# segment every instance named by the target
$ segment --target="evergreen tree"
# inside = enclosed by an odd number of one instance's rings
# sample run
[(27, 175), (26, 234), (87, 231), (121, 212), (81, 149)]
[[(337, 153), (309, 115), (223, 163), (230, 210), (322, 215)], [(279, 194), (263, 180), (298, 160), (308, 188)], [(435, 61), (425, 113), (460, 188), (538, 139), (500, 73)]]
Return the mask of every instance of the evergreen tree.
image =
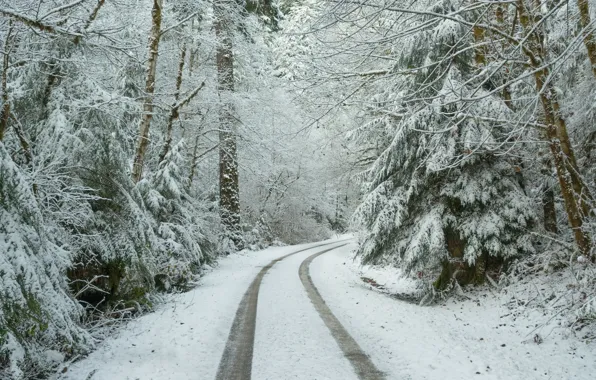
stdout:
[[(491, 93), (490, 82), (483, 82), (479, 72), (485, 70), (473, 48), (474, 39), (459, 22), (448, 19), (439, 20), (424, 28), (423, 18), (400, 27), (420, 29), (391, 48), (397, 52), (398, 64), (390, 70), (409, 74), (394, 77), (396, 81), (375, 95), (372, 120), (352, 134), (352, 139), (361, 142), (379, 141), (375, 148), (379, 153), (371, 167), (364, 173), (366, 197), (354, 216), (366, 231), (359, 252), (367, 262), (390, 261), (407, 270), (424, 274), (433, 279), (441, 272), (434, 285), (443, 290), (455, 279), (461, 284), (484, 282), (487, 263), (499, 263), (506, 259), (533, 252), (528, 230), (535, 218), (531, 203), (518, 180), (513, 160), (507, 157), (516, 149), (513, 128), (506, 122), (514, 116), (501, 98)], [(460, 7), (459, 2), (444, 1), (440, 3), (418, 2), (413, 10), (447, 15)], [(374, 117), (380, 107), (384, 116)]]

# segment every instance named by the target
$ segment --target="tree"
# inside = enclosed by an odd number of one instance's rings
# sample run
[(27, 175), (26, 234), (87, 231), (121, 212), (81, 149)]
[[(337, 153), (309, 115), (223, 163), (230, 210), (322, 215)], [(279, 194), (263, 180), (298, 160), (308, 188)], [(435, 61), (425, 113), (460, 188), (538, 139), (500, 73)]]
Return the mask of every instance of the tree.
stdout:
[(63, 274), (69, 264), (69, 252), (52, 240), (45, 230), (44, 218), (30, 184), (21, 171), (11, 158), (4, 144), (0, 142), (0, 234), (0, 305), (0, 375), (4, 378), (24, 378), (28, 376), (23, 370), (25, 364), (42, 368), (48, 364), (42, 353), (48, 350), (79, 352), (91, 343), (91, 337), (75, 322), (82, 314), (83, 310), (69, 294), (67, 281)]
[[(0, 240), (9, 245), (1, 249), (0, 280), (3, 284), (0, 300), (0, 378), (35, 378), (54, 373), (58, 363), (50, 361), (46, 354), (48, 350), (60, 352), (64, 357), (84, 353), (94, 345), (87, 330), (91, 325), (80, 325), (81, 317), (87, 315), (84, 321), (93, 323), (96, 314), (108, 309), (119, 315), (140, 313), (151, 308), (147, 296), (163, 283), (164, 275), (173, 286), (186, 283), (196, 278), (203, 264), (213, 259), (213, 216), (204, 197), (172, 192), (177, 188), (186, 188), (186, 174), (181, 178), (184, 146), (167, 126), (175, 121), (172, 113), (186, 111), (204, 84), (191, 88), (184, 82), (170, 93), (167, 84), (175, 84), (178, 78), (168, 64), (178, 59), (175, 39), (167, 35), (179, 32), (192, 14), (175, 20), (167, 3), (160, 10), (163, 20), (160, 36), (165, 49), (160, 60), (149, 66), (156, 84), (143, 71), (143, 49), (137, 47), (152, 23), (149, 10), (158, 6), (153, 2), (135, 2), (76, 1), (56, 6), (54, 2), (18, 0), (0, 3), (0, 33), (3, 45), (1, 101), (3, 136), (0, 146), (0, 209), (3, 223), (0, 233)], [(153, 116), (152, 137), (147, 139), (143, 161), (145, 178), (136, 183), (131, 179), (130, 162), (138, 150), (138, 127), (147, 115)], [(167, 140), (171, 145), (162, 160), (151, 148)], [(149, 104), (142, 83), (153, 89)], [(139, 98), (153, 109), (142, 113)], [(149, 57), (157, 58), (157, 49), (150, 51)], [(172, 111), (162, 104), (173, 104)], [(191, 113), (185, 113), (192, 124)]]
[[(544, 228), (554, 232), (558, 230), (554, 197), (551, 191), (549, 161), (554, 165), (572, 233), (580, 253), (591, 255), (593, 243), (587, 231), (593, 202), (590, 189), (576, 155), (560, 99), (561, 78), (577, 72), (566, 68), (578, 55), (577, 46), (583, 41), (589, 49), (590, 28), (585, 25), (572, 43), (560, 32), (565, 24), (565, 2), (549, 3), (547, 8), (534, 1), (517, 1), (515, 7), (501, 2), (458, 1), (420, 2), (395, 1), (390, 4), (373, 0), (356, 2), (329, 2), (327, 8), (319, 10), (311, 30), (301, 38), (315, 41), (315, 66), (299, 75), (310, 81), (306, 91), (312, 99), (327, 99), (317, 123), (327, 123), (328, 116), (349, 108), (359, 110), (348, 141), (358, 153), (353, 164), (363, 168), (365, 198), (356, 214), (364, 235), (359, 253), (372, 262), (390, 261), (413, 271), (427, 272), (442, 266), (436, 286), (442, 289), (455, 276), (461, 284), (481, 280), (488, 261), (495, 263), (535, 251), (530, 242), (530, 234), (536, 227), (531, 197), (537, 193), (544, 195)], [(498, 228), (487, 234), (481, 216), (489, 213)], [(552, 32), (555, 44), (546, 46), (546, 23), (557, 25)], [(540, 143), (548, 143), (550, 159), (544, 156)], [(533, 162), (545, 163), (546, 170), (535, 170)], [(464, 184), (477, 198), (456, 187)], [(286, 55), (285, 68), (297, 61)], [(534, 179), (547, 184), (540, 189), (532, 183)], [(315, 86), (323, 96), (312, 96)]]
[(243, 249), (242, 233), (240, 225), (240, 201), (238, 171), (237, 138), (236, 126), (238, 122), (235, 112), (232, 96), (234, 91), (234, 74), (233, 15), (237, 9), (237, 3), (232, 0), (219, 0), (212, 3), (215, 17), (215, 30), (218, 44), (216, 56), (218, 79), (218, 92), (220, 100), (219, 121), (220, 119), (219, 144), (219, 191), (220, 213), (221, 222), (224, 229), (223, 237), (234, 245), (231, 249)]
[(140, 135), (134, 160), (132, 175), (135, 182), (137, 182), (141, 179), (143, 172), (143, 164), (147, 148), (149, 144), (149, 134), (151, 122), (153, 115), (153, 98), (155, 90), (157, 62), (159, 53), (159, 45), (161, 37), (162, 9), (162, 0), (153, 0), (152, 17), (152, 25), (149, 37), (149, 54), (147, 62), (145, 89), (145, 95), (143, 105), (143, 116), (140, 123)]
[(576, 243), (580, 251), (587, 256), (591, 256), (592, 242), (583, 227), (585, 218), (590, 214), (592, 197), (580, 173), (574, 151), (568, 133), (566, 123), (560, 111), (561, 107), (559, 103), (558, 96), (550, 79), (550, 71), (548, 67), (543, 65), (546, 60), (546, 52), (543, 44), (544, 36), (541, 27), (535, 25), (533, 21), (542, 19), (539, 14), (530, 14), (523, 0), (517, 0), (517, 10), (520, 23), (529, 42), (528, 46), (524, 47), (524, 51), (535, 71), (534, 73), (536, 90), (543, 108), (544, 119), (547, 126), (546, 137), (548, 139), (567, 213), (569, 222), (574, 233)]

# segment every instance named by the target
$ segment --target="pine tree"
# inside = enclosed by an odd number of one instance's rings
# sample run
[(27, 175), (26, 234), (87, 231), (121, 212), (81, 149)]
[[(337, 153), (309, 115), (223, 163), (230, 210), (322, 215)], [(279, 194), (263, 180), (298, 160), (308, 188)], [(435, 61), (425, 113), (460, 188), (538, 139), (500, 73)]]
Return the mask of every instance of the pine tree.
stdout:
[[(359, 251), (367, 263), (388, 260), (412, 272), (441, 273), (434, 283), (437, 289), (447, 288), (453, 279), (462, 284), (484, 282), (487, 263), (499, 264), (502, 260), (533, 252), (527, 228), (535, 221), (531, 200), (527, 197), (516, 178), (516, 168), (501, 151), (509, 148), (513, 128), (503, 121), (511, 119), (512, 113), (503, 100), (487, 91), (476, 76), (476, 64), (484, 61), (478, 59), (478, 51), (469, 49), (474, 40), (460, 24), (451, 20), (442, 20), (408, 38), (400, 48), (399, 70), (417, 69), (380, 95), (377, 102), (392, 105), (386, 113), (400, 117), (385, 116), (368, 124), (372, 131), (360, 130), (357, 134), (370, 134), (380, 127), (391, 130), (392, 140), (382, 151), (366, 174), (366, 197), (355, 214), (367, 231)], [(418, 10), (439, 13), (450, 13), (457, 6), (448, 2), (433, 4), (424, 2), (416, 4)], [(451, 60), (442, 59), (454, 51), (461, 51)], [(481, 99), (468, 103), (460, 99)]]
[(37, 201), (33, 193), (31, 184), (13, 161), (5, 148), (4, 144), (0, 142), (0, 239), (0, 320), (0, 370), (0, 377), (18, 379), (25, 375), (22, 369), (28, 366), (45, 367), (43, 352), (48, 350), (77, 352), (91, 344), (89, 335), (79, 327), (75, 321), (82, 313), (82, 309), (69, 294), (65, 273), (70, 264), (70, 253), (67, 246), (60, 246), (58, 242), (52, 240), (45, 230), (45, 222)]
[(216, 19), (215, 26), (216, 35), (218, 40), (217, 60), (218, 80), (218, 89), (221, 105), (220, 104), (219, 161), (219, 194), (221, 223), (224, 230), (223, 240), (232, 244), (229, 250), (239, 250), (243, 248), (243, 241), (240, 223), (240, 201), (238, 171), (237, 138), (237, 123), (234, 104), (231, 98), (234, 91), (234, 72), (233, 17), (238, 14), (238, 4), (234, 1), (217, 0), (213, 5)]

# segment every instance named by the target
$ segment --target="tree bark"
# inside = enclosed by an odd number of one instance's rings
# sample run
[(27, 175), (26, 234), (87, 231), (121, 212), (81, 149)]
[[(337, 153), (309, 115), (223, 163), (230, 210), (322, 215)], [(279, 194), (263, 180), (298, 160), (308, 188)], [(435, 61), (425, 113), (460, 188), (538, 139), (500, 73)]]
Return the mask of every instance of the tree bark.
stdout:
[[(537, 71), (534, 75), (537, 89), (543, 109), (545, 121), (547, 125), (547, 137), (557, 174), (569, 221), (574, 233), (576, 243), (581, 253), (587, 256), (591, 254), (591, 239), (583, 228), (584, 218), (588, 215), (590, 194), (587, 188), (581, 179), (570, 140), (567, 131), (566, 124), (560, 112), (560, 107), (557, 94), (552, 84), (548, 80), (550, 73), (548, 67), (544, 65), (546, 55), (543, 47), (544, 35), (538, 27), (528, 39), (529, 46), (524, 51), (528, 57), (532, 67)], [(534, 25), (531, 17), (526, 8), (523, 0), (517, 0), (517, 9), (521, 25), (526, 32), (531, 31)]]
[[(29, 139), (27, 137), (24, 129), (22, 125), (13, 113), (11, 111), (10, 116), (14, 121), (13, 125), (13, 129), (14, 129), (22, 149), (26, 160), (27, 165), (33, 161), (33, 157), (31, 152)], [(34, 193), (37, 194), (36, 185), (34, 185)]]
[(198, 163), (198, 155), (199, 139), (200, 135), (196, 135), (192, 158), (189, 177), (188, 186), (191, 187), (193, 182), (196, 170)]
[(555, 199), (554, 192), (552, 187), (548, 187), (544, 190), (542, 199), (543, 203), (544, 221), (544, 226), (545, 230), (554, 234), (558, 234), (557, 219), (555, 205)]
[[(26, 159), (27, 164), (31, 163), (33, 158), (31, 152), (29, 140), (27, 138), (23, 127), (19, 122), (11, 111), (10, 98), (8, 92), (8, 71), (10, 64), (10, 51), (15, 49), (15, 45), (13, 32), (12, 21), (10, 21), (9, 27), (3, 48), (4, 52), (3, 57), (2, 72), (0, 82), (0, 88), (2, 92), (2, 107), (0, 111), (0, 141), (2, 141), (8, 128), (10, 117), (14, 120), (13, 126)], [(34, 193), (37, 193), (35, 186), (34, 187)]]
[(62, 33), (71, 34), (61, 29), (57, 28), (53, 25), (46, 24), (38, 20), (32, 19), (20, 14), (10, 11), (11, 10), (0, 9), (0, 14), (6, 17), (11, 18), (24, 24), (32, 28), (43, 32), (47, 32), (53, 34)]
[(1, 95), (2, 103), (2, 107), (0, 113), (0, 141), (2, 141), (5, 133), (8, 127), (8, 123), (10, 116), (10, 101), (8, 93), (7, 81), (9, 65), (9, 57), (10, 45), (12, 30), (12, 24), (8, 30), (6, 38), (4, 42), (3, 51), (4, 49), (3, 57), (3, 61), (0, 88), (1, 86), (2, 96)]
[(232, 241), (237, 249), (243, 249), (243, 242), (240, 225), (240, 212), (236, 131), (237, 120), (234, 115), (235, 111), (231, 96), (234, 91), (234, 75), (233, 36), (232, 23), (229, 12), (237, 7), (237, 2), (226, 0), (216, 0), (213, 4), (215, 19), (215, 31), (218, 44), (216, 57), (218, 78), (218, 91), (221, 103), (219, 117), (220, 122), (219, 143), (219, 167), (220, 215), (224, 236)]
[(588, 53), (588, 57), (591, 64), (591, 68), (594, 76), (596, 77), (596, 38), (594, 35), (593, 31), (588, 29), (592, 27), (588, 0), (577, 0), (577, 4), (579, 9), (580, 15), (580, 23), (583, 29), (582, 33), (584, 37), (584, 44), (586, 48)]
[(143, 114), (140, 124), (140, 134), (133, 166), (132, 176), (135, 183), (139, 181), (142, 177), (144, 160), (149, 142), (149, 133), (151, 122), (153, 115), (153, 103), (155, 88), (156, 71), (157, 65), (159, 47), (162, 16), (162, 0), (154, 0), (152, 12), (152, 26), (149, 38), (149, 55), (147, 65), (147, 70), (143, 110)]
[[(83, 26), (83, 31), (87, 31), (91, 24), (95, 21), (100, 10), (103, 6), (105, 4), (105, 0), (98, 0), (96, 5), (86, 22), (84, 28)], [(82, 35), (78, 35), (74, 38), (73, 42), (76, 46), (79, 44), (82, 38)]]
[[(506, 17), (508, 8), (508, 4), (498, 4), (495, 13), (496, 18), (498, 27), (502, 32), (506, 33)], [(515, 108), (512, 101), (512, 97), (511, 90), (509, 84), (503, 88), (502, 93), (502, 97), (506, 106), (511, 110), (515, 112)], [(503, 84), (507, 83), (509, 79), (510, 69), (510, 64), (506, 64), (504, 68), (503, 79)], [(504, 48), (509, 45), (509, 41), (505, 41), (501, 43), (501, 47)]]
[(173, 105), (171, 109), (167, 124), (167, 136), (165, 145), (164, 149), (160, 155), (159, 162), (161, 163), (165, 158), (171, 147), (172, 138), (173, 122), (179, 118), (179, 113), (180, 109), (189, 103), (198, 93), (205, 85), (205, 82), (203, 82), (184, 99)]
[(554, 234), (558, 233), (557, 215), (555, 205), (556, 207), (555, 195), (553, 187), (551, 183), (552, 173), (552, 164), (550, 159), (547, 158), (542, 160), (543, 163), (541, 173), (547, 182), (544, 184), (542, 196), (543, 214), (543, 225), (546, 231)]
[[(483, 45), (485, 42), (485, 36), (486, 32), (484, 28), (475, 25), (473, 28), (473, 32), (474, 40), (476, 45), (474, 50), (475, 52), (475, 61), (477, 66), (482, 67), (486, 66), (487, 62), (487, 50), (485, 45)], [(474, 0), (473, 3), (477, 3), (477, 0)], [(476, 22), (480, 22), (480, 18)]]
[(445, 247), (450, 257), (445, 259), (442, 264), (442, 270), (439, 276), (433, 284), (436, 290), (445, 290), (449, 288), (456, 282), (460, 285), (466, 285), (474, 281), (476, 273), (476, 267), (468, 265), (463, 259), (466, 242), (453, 227), (449, 226), (444, 229), (445, 243)]
[(186, 44), (184, 44), (181, 50), (176, 81), (176, 87), (174, 95), (175, 100), (171, 108), (166, 127), (166, 137), (164, 146), (159, 158), (160, 163), (164, 160), (171, 146), (172, 138), (173, 123), (179, 116), (178, 107), (177, 107), (179, 99), (185, 63), (186, 53)]

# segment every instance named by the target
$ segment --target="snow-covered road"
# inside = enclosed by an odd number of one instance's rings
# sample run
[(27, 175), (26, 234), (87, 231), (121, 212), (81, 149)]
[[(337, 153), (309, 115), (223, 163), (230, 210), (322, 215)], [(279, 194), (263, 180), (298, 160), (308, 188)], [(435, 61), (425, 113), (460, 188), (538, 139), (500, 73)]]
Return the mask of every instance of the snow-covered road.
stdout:
[(274, 264), (263, 277), (259, 288), (252, 358), (252, 379), (355, 380), (359, 377), (338, 342), (313, 304), (299, 275), (300, 265), (313, 254), (337, 246), (342, 246), (313, 259), (309, 269), (312, 282), (333, 314), (370, 360), (389, 379), (468, 379), (473, 377), (488, 379), (592, 379), (596, 369), (596, 354), (591, 346), (574, 346), (573, 342), (559, 341), (539, 345), (528, 344), (519, 327), (506, 326), (498, 330), (493, 327), (496, 322), (501, 322), (498, 309), (480, 307), (476, 310), (454, 303), (442, 307), (424, 308), (396, 301), (367, 287), (360, 279), (350, 259), (356, 245), (337, 242), (323, 247), (317, 244), (267, 249), (263, 251), (238, 254), (222, 259), (217, 268), (203, 277), (200, 286), (190, 292), (176, 296), (153, 313), (127, 324), (117, 335), (106, 340), (87, 358), (71, 365), (60, 380), (169, 380), (212, 380), (223, 374), (220, 364), (239, 305), (258, 273), (273, 260), (297, 252)]

